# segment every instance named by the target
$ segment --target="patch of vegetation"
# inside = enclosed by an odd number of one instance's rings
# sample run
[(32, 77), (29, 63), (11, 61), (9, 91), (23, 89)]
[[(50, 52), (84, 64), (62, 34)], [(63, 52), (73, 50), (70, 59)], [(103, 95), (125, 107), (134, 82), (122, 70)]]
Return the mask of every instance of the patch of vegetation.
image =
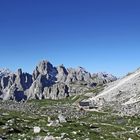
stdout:
[(104, 90), (104, 86), (97, 86), (96, 88), (85, 91), (85, 93), (91, 93), (98, 94), (100, 92)]
[[(90, 140), (128, 140), (128, 138), (132, 138), (134, 140), (139, 140), (140, 138), (140, 119), (138, 116), (132, 117), (120, 116), (111, 112), (110, 110), (106, 110), (109, 112), (87, 112), (83, 110), (82, 111), (78, 113), (86, 112), (85, 115), (82, 115), (77, 118), (71, 118), (67, 119), (67, 122), (63, 123), (58, 123), (58, 125), (47, 125), (51, 123), (48, 120), (48, 115), (42, 115), (41, 108), (39, 113), (31, 113), (24, 111), (17, 111), (5, 109), (0, 109), (0, 136), (9, 140), (21, 139), (21, 140), (26, 138), (28, 140), (33, 139), (38, 136), (43, 137), (50, 135), (59, 137), (63, 134), (64, 134), (63, 139), (65, 138), (69, 138), (71, 140), (75, 139), (78, 140), (85, 140), (87, 137)], [(51, 107), (58, 105), (58, 108), (60, 108), (69, 103), (72, 105), (67, 109), (71, 110), (75, 109), (74, 108), (73, 103), (80, 99), (84, 97), (82, 96), (75, 96), (77, 97), (72, 97), (62, 100), (58, 101), (54, 100), (47, 100), (37, 101), (33, 100), (26, 103), (33, 104), (38, 107), (43, 107), (43, 105), (46, 110), (45, 106), (53, 106)], [(50, 112), (49, 116), (51, 120), (51, 121), (55, 121), (58, 119), (56, 114), (56, 116)], [(41, 131), (38, 133), (34, 133), (33, 129), (35, 126), (40, 127)], [(67, 116), (68, 118), (70, 114)]]
[(33, 99), (35, 100), (29, 100), (28, 103), (33, 103), (41, 107), (42, 106), (43, 107), (48, 106), (52, 106), (67, 105), (71, 105), (75, 103), (77, 103), (82, 100), (84, 99), (88, 99), (88, 97), (83, 95), (78, 95), (76, 96), (71, 96), (63, 99), (55, 100), (49, 99), (39, 100)]

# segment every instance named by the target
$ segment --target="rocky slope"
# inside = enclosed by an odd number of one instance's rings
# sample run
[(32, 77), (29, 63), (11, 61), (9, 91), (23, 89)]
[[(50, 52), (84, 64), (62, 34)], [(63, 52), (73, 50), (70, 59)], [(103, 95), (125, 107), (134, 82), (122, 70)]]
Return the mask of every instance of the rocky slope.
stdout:
[(21, 101), (19, 100), (34, 99), (59, 99), (74, 95), (81, 94), (88, 90), (92, 89), (98, 85), (101, 85), (106, 83), (111, 82), (116, 80), (116, 77), (113, 76), (105, 73), (92, 74), (86, 71), (84, 68), (80, 67), (76, 69), (72, 68), (66, 68), (62, 65), (57, 67), (54, 67), (50, 62), (46, 61), (41, 61), (36, 67), (32, 75), (27, 73), (22, 72), (22, 70), (18, 69), (17, 73), (6, 72), (6, 74), (2, 72), (1, 71), (0, 77), (1, 75), (0, 82), (0, 98), (3, 100), (10, 100), (8, 99), (14, 100)]
[(139, 109), (140, 103), (140, 68), (133, 73), (129, 74), (121, 79), (118, 80), (107, 85), (109, 86), (106, 88), (100, 93), (97, 96), (90, 98), (90, 102), (91, 100), (94, 105), (95, 105), (102, 108), (102, 107), (109, 106), (121, 113), (126, 115), (130, 115), (139, 114), (140, 112), (140, 107)]

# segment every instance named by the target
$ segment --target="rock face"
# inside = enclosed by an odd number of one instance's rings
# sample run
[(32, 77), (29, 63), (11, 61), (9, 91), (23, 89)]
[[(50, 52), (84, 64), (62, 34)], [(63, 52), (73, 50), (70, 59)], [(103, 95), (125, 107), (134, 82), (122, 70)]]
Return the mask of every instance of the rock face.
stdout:
[(26, 99), (27, 98), (24, 94), (25, 91), (31, 86), (32, 82), (32, 76), (30, 74), (26, 73), (22, 73), (22, 71), (20, 68), (17, 73), (13, 74), (15, 73), (9, 73), (11, 74), (2, 77), (1, 80), (0, 86), (1, 92), (0, 98), (4, 100), (13, 99), (19, 101), (23, 99)]
[(81, 67), (76, 68), (78, 69), (70, 68), (66, 68), (62, 65), (55, 67), (49, 62), (47, 61), (43, 61), (38, 64), (33, 72), (33, 74), (31, 75), (27, 73), (23, 73), (21, 69), (18, 69), (17, 73), (12, 73), (8, 71), (0, 71), (0, 98), (4, 100), (6, 100), (10, 99), (19, 101), (25, 99), (23, 100), (30, 99), (59, 99), (67, 97), (72, 95), (85, 93), (83, 92), (100, 84), (104, 84), (116, 80), (116, 77), (113, 76), (105, 73), (93, 74), (93, 75), (88, 72), (83, 68)]
[(105, 107), (106, 105), (109, 106), (123, 114), (128, 115), (139, 114), (140, 112), (140, 107), (139, 109), (140, 103), (140, 69), (139, 69), (135, 71), (135, 72), (128, 75), (124, 77), (123, 78), (109, 84), (108, 84), (107, 88), (103, 89), (105, 90), (103, 91), (96, 96), (89, 99), (92, 101), (99, 107)]
[(106, 83), (112, 82), (117, 80), (116, 77), (113, 76), (113, 75), (106, 73), (100, 73), (102, 72), (95, 74), (92, 75), (93, 80), (94, 78), (95, 83), (105, 84)]
[(11, 72), (9, 69), (0, 69), (0, 79), (5, 76), (9, 75)]

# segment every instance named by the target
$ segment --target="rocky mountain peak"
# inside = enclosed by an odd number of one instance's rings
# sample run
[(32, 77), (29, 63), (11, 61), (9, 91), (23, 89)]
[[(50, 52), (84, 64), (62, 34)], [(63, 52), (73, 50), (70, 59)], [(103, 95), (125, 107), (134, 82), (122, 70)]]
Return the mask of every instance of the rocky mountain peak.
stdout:
[(67, 75), (68, 74), (67, 69), (63, 66), (65, 65), (61, 65), (57, 67), (57, 72), (60, 73)]
[(79, 66), (76, 70), (79, 74), (80, 72), (83, 73), (87, 73), (87, 70), (86, 72), (85, 68)]
[(53, 66), (49, 61), (45, 60), (42, 61), (37, 65), (35, 71), (34, 69), (33, 76), (34, 80), (41, 74), (42, 75), (46, 75), (48, 78), (49, 80), (49, 77), (54, 77), (55, 76), (57, 72), (55, 67), (53, 67)]
[(1, 77), (6, 76), (12, 73), (9, 69), (3, 68), (1, 69), (0, 70), (0, 78), (3, 78)]
[(22, 68), (18, 69), (17, 74), (19, 76), (23, 75), (22, 74), (22, 69), (20, 69)]
[(38, 72), (45, 75), (49, 73), (50, 73), (51, 70), (52, 72), (53, 66), (50, 62), (46, 60), (47, 61), (44, 60), (42, 61), (41, 61), (37, 67)]

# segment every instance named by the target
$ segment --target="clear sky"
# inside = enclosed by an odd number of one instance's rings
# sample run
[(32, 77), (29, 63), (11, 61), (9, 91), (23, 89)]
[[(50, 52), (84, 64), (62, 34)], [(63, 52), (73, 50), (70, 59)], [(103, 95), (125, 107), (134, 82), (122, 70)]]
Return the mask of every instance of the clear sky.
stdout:
[(85, 67), (88, 71), (92, 72), (105, 71), (119, 76), (140, 67), (140, 0), (0, 0), (0, 67), (7, 67), (14, 71), (19, 67), (23, 68), (23, 70), (31, 73), (38, 62), (44, 59), (48, 60), (55, 65), (63, 64), (67, 67), (75, 67), (80, 66)]

